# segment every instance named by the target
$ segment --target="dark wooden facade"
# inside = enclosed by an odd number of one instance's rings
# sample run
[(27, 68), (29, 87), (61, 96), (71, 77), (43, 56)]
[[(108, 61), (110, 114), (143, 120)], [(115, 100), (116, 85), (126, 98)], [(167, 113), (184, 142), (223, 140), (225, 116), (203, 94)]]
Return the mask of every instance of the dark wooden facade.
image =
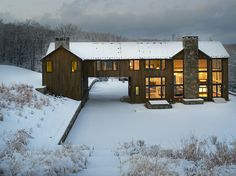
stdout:
[[(180, 101), (181, 99), (174, 98), (174, 79), (173, 62), (175, 59), (184, 60), (184, 52), (183, 50), (170, 59), (165, 59), (165, 69), (161, 70), (153, 70), (145, 68), (145, 59), (139, 59), (140, 66), (139, 70), (130, 70), (130, 60), (111, 60), (118, 63), (118, 67), (117, 70), (97, 70), (97, 60), (86, 60), (82, 61), (79, 57), (75, 55), (66, 49), (60, 47), (53, 52), (42, 59), (43, 81), (43, 85), (46, 85), (48, 90), (56, 95), (60, 95), (72, 98), (77, 100), (81, 100), (88, 90), (88, 77), (127, 77), (129, 80), (129, 87), (128, 89), (130, 101), (132, 103), (143, 103), (147, 101), (146, 94), (146, 86), (145, 79), (148, 77), (165, 77), (165, 97), (163, 98), (171, 102)], [(212, 58), (210, 58), (205, 54), (199, 51), (199, 59), (207, 59), (207, 89), (208, 89), (206, 98), (203, 98), (207, 101), (211, 101), (213, 97), (212, 86), (213, 88), (212, 77)], [(222, 97), (228, 100), (228, 59), (222, 59)], [(47, 73), (46, 68), (46, 61), (52, 61), (53, 65), (53, 70), (51, 73)], [(74, 73), (71, 72), (71, 61), (78, 61), (78, 70)], [(136, 86), (140, 87), (139, 88), (139, 93), (140, 94), (136, 95)]]
[[(84, 75), (83, 74), (82, 60), (78, 57), (69, 51), (65, 49), (62, 47), (60, 47), (50, 54), (43, 58), (42, 63), (42, 73), (43, 71), (42, 83), (47, 86), (47, 90), (52, 93), (56, 95), (63, 96), (65, 96), (73, 99), (80, 100), (82, 99), (86, 91), (87, 91), (88, 85), (87, 79), (83, 80)], [(78, 65), (77, 64), (78, 69), (74, 74), (71, 70), (71, 67), (72, 61), (77, 61)], [(47, 61), (51, 61), (52, 63), (52, 72), (47, 72), (46, 67)]]

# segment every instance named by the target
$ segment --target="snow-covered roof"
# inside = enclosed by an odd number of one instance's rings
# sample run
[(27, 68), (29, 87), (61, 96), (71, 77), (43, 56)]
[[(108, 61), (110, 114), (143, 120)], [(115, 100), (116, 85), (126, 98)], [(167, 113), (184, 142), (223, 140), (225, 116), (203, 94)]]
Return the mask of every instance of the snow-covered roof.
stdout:
[[(160, 41), (156, 42), (70, 42), (70, 51), (79, 57), (84, 60), (110, 59), (170, 59), (183, 49), (183, 45), (182, 41), (165, 41), (161, 42)], [(221, 43), (213, 41), (205, 42), (199, 41), (199, 49), (203, 52), (209, 56), (213, 58), (228, 58), (229, 56), (227, 52)], [(55, 50), (55, 43), (50, 43), (47, 53), (48, 54)]]
[(230, 57), (228, 53), (224, 47), (221, 42), (215, 41), (200, 41), (199, 44), (199, 50), (200, 50), (212, 58), (228, 58)]

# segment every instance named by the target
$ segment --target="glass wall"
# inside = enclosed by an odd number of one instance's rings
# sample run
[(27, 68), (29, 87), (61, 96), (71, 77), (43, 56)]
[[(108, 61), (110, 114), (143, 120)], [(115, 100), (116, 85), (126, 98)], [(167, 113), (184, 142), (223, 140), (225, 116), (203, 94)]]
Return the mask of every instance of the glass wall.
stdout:
[(146, 90), (146, 99), (164, 99), (165, 97), (165, 77), (147, 77), (145, 78)]
[(207, 59), (199, 59), (198, 62), (198, 74), (199, 90), (199, 97), (203, 98), (207, 98), (208, 96), (208, 72)]
[(212, 85), (213, 97), (221, 97), (222, 95), (222, 60), (220, 59), (212, 59)]
[(174, 76), (174, 98), (183, 98), (184, 85), (183, 80), (183, 60), (181, 59), (175, 59), (173, 60)]

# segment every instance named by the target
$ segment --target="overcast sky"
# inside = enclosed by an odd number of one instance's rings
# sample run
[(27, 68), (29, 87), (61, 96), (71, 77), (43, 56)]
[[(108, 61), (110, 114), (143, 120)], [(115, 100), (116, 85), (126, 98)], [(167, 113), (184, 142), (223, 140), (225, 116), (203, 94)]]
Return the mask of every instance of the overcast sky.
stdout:
[(182, 36), (183, 35), (199, 35), (200, 39), (207, 40), (210, 38), (215, 40), (219, 40), (225, 43), (236, 43), (236, 0), (0, 0), (0, 18), (8, 20), (16, 20), (35, 19), (41, 23), (54, 25), (62, 23), (72, 23), (77, 25), (84, 30), (89, 31), (104, 32), (108, 32), (134, 38), (147, 38), (170, 39), (173, 34)]

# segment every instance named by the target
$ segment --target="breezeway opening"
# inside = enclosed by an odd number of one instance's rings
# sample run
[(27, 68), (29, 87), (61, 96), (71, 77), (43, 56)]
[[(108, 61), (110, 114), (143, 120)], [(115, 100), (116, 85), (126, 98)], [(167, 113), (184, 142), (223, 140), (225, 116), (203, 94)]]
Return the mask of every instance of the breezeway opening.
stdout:
[[(127, 77), (99, 77), (101, 78), (97, 78), (99, 83), (100, 84), (94, 84), (89, 92), (89, 101), (97, 102), (100, 104), (110, 102), (120, 102), (120, 101), (124, 102), (128, 102), (129, 100), (129, 78)], [(108, 84), (110, 85), (108, 86), (104, 86)]]

